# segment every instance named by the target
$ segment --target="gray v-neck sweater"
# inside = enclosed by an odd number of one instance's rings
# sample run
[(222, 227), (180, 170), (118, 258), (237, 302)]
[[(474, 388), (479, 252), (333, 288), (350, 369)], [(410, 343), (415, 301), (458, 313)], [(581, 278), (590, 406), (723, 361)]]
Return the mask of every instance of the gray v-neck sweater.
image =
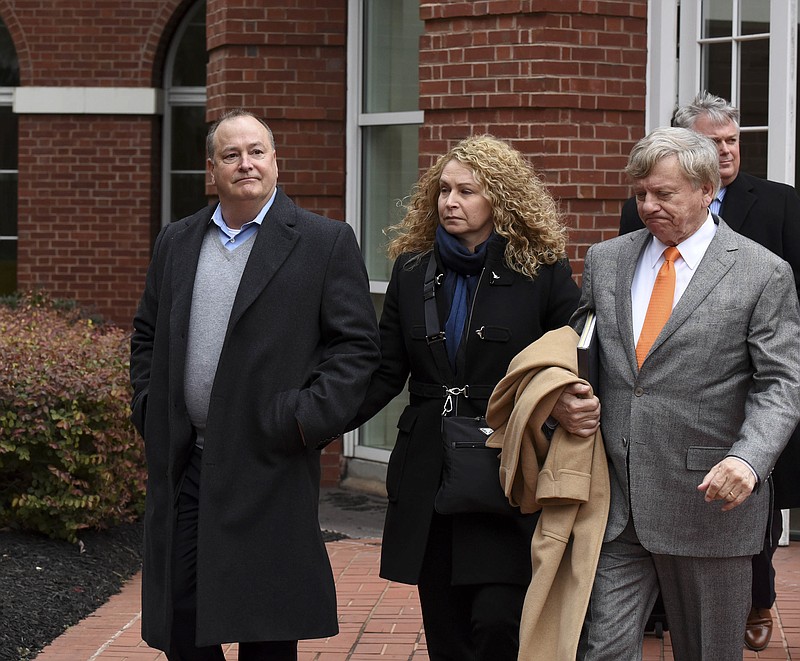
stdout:
[(235, 297), (256, 236), (251, 237), (233, 251), (228, 251), (222, 244), (218, 235), (218, 228), (212, 223), (205, 235), (201, 250), (193, 288), (184, 379), (184, 395), (190, 420), (196, 430), (198, 447), (203, 447), (210, 397), (218, 363)]

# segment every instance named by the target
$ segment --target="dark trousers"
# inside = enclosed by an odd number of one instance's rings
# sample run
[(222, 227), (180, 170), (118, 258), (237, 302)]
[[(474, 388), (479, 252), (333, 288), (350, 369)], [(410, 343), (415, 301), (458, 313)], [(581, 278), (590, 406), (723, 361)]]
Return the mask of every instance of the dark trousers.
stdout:
[(767, 530), (764, 546), (760, 553), (752, 557), (752, 607), (770, 609), (774, 603), (776, 595), (775, 590), (775, 572), (772, 564), (772, 560), (782, 532), (782, 519), (781, 510), (777, 509), (772, 511), (772, 520), (771, 525)]
[[(196, 571), (200, 476), (202, 459), (202, 450), (195, 448), (185, 473), (179, 497), (173, 556), (173, 619), (170, 650), (167, 655), (169, 661), (226, 661), (221, 646), (196, 647)], [(239, 661), (297, 661), (297, 641), (269, 641), (265, 642), (248, 642), (239, 644)]]
[[(429, 657), (431, 661), (516, 661), (518, 652), (520, 617), (527, 587), (523, 585), (507, 584), (452, 585), (452, 534), (449, 518), (434, 514), (418, 586)], [(486, 559), (476, 558), (476, 562), (486, 562)]]

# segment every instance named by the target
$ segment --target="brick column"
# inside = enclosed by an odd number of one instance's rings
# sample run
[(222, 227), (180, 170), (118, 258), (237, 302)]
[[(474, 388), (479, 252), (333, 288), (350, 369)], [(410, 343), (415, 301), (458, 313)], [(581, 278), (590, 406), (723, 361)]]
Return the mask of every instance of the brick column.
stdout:
[[(285, 0), (280, 3), (254, 3), (250, 0), (207, 0), (208, 47), (210, 53), (207, 94), (208, 120), (213, 121), (227, 110), (242, 107), (266, 118), (274, 134), (278, 159), (279, 184), (299, 206), (334, 219), (344, 220), (345, 196), (345, 133), (347, 0)], [(323, 450), (321, 461), (321, 485), (334, 486), (340, 482), (343, 461), (341, 440)]]
[(646, 0), (623, 2), (589, 2), (578, 0), (485, 0), (478, 2), (421, 2), (421, 16), (426, 25), (420, 52), (420, 106), (425, 112), (425, 123), (421, 131), (420, 164), (424, 169), (455, 141), (473, 133), (489, 133), (507, 140), (529, 157), (556, 196), (571, 228), (569, 255), (576, 274), (582, 272), (582, 260), (589, 245), (616, 235), (622, 201), (630, 195), (622, 170), (634, 141), (643, 135), (646, 67)]
[(279, 183), (295, 202), (307, 209), (337, 219), (344, 219), (347, 0), (286, 0), (280, 3), (254, 3), (249, 0), (208, 0), (207, 26), (210, 56), (208, 83), (208, 118), (213, 121), (227, 110), (242, 107), (261, 115), (268, 121), (276, 138), (279, 172)]

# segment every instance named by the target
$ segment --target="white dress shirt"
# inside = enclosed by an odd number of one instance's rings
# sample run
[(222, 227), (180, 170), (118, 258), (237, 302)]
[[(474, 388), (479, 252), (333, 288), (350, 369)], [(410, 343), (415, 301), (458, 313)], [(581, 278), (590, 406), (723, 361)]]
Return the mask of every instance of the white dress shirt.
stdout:
[[(643, 325), (654, 283), (664, 259), (663, 252), (669, 247), (653, 236), (643, 251), (638, 261), (631, 288), (633, 330), (634, 334), (634, 346), (638, 341)], [(717, 230), (717, 226), (709, 213), (706, 220), (697, 231), (677, 246), (681, 256), (675, 261), (676, 281), (673, 303), (673, 309), (685, 291)]]

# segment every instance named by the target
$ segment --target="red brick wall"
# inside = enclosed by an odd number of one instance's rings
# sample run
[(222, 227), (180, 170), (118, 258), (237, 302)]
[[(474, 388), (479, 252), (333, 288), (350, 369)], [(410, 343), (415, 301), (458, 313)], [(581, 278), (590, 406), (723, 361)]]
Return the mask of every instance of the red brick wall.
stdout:
[[(37, 114), (19, 116), (18, 288), (45, 288), (55, 296), (75, 299), (110, 320), (128, 326), (143, 286), (153, 233), (160, 214), (160, 155), (154, 147), (161, 121), (160, 116)], [(7, 26), (17, 49), (22, 86), (105, 87), (160, 87), (164, 55), (173, 31), (192, 0), (60, 0), (43, 4), (40, 0), (0, 0), (0, 16)]]
[[(614, 234), (620, 202), (629, 192), (620, 170), (633, 141), (641, 136), (644, 119), (646, 40), (646, 1), (536, 0), (489, 0), (462, 2), (420, 2), (420, 14), (426, 25), (420, 53), (421, 105), (426, 117), (421, 133), (421, 168), (464, 134), (487, 131), (510, 140), (533, 160), (558, 198), (573, 230), (570, 254), (577, 272), (587, 245)], [(157, 117), (43, 116), (20, 117), (20, 148), (19, 286), (45, 286), (94, 306), (104, 315), (126, 324), (134, 309), (159, 213), (158, 155), (151, 147), (161, 119)], [(301, 205), (336, 218), (344, 218), (347, 0), (288, 0), (268, 6), (248, 0), (208, 0), (209, 69), (208, 114), (211, 120), (230, 107), (245, 106), (265, 115), (273, 126), (278, 144), (281, 184)], [(41, 0), (0, 0), (0, 16), (9, 28), (20, 59), (22, 85), (160, 87), (165, 47), (191, 0), (62, 0), (42, 6)], [(24, 178), (46, 171), (50, 193), (26, 196), (38, 187)], [(84, 194), (101, 189), (104, 181), (116, 181), (120, 197)], [(80, 209), (83, 222), (67, 221), (65, 209)], [(105, 246), (90, 265), (86, 246)], [(97, 127), (120, 142), (111, 150)], [(65, 220), (56, 233), (54, 217)], [(122, 267), (117, 275), (112, 266), (116, 260)], [(69, 135), (85, 141), (75, 145)], [(76, 168), (65, 165), (75, 157)]]
[(590, 244), (616, 235), (621, 203), (630, 193), (622, 171), (632, 144), (643, 134), (646, 66), (646, 0), (618, 1), (558, 0), (486, 0), (473, 2), (421, 2), (421, 16), (426, 25), (421, 42), (420, 67), (421, 108), (425, 111), (425, 122), (420, 135), (420, 164), (424, 169), (456, 140), (470, 134), (487, 132), (508, 140), (531, 159), (559, 201), (572, 232), (569, 255), (576, 274), (582, 271), (582, 259)]
[(22, 85), (51, 86), (121, 86), (148, 87), (153, 85), (154, 66), (157, 55), (165, 46), (164, 37), (193, 0), (56, 0), (44, 3), (40, 0), (0, 0), (0, 15), (8, 27), (20, 58)]
[[(214, 120), (230, 108), (243, 107), (266, 118), (275, 136), (279, 167), (279, 183), (293, 200), (302, 207), (332, 218), (344, 219), (345, 197), (345, 136), (347, 0), (284, 0), (279, 3), (254, 3), (250, 0), (207, 0), (207, 21), (210, 56), (207, 91), (208, 120)], [(322, 457), (322, 484), (328, 486), (339, 484), (342, 466), (341, 440), (324, 450)]]
[[(629, 192), (621, 171), (631, 145), (643, 133), (646, 49), (646, 0), (614, 1), (584, 0), (452, 0), (419, 3), (425, 27), (420, 56), (420, 106), (426, 114), (420, 133), (420, 166), (424, 168), (453, 142), (473, 132), (488, 132), (507, 139), (532, 159), (557, 197), (573, 230), (570, 257), (578, 274), (587, 245), (615, 234), (620, 204)], [(142, 288), (153, 234), (160, 224), (160, 116), (20, 115), (19, 286), (47, 288), (58, 296), (74, 298), (124, 325), (129, 323)], [(249, 0), (208, 0), (209, 75), (208, 80), (208, 120), (233, 107), (246, 107), (267, 117), (276, 135), (281, 185), (302, 206), (335, 218), (345, 218), (345, 158), (347, 0), (284, 0), (269, 3)], [(15, 41), (23, 86), (113, 86), (160, 87), (165, 53), (176, 26), (193, 0), (0, 0), (0, 15)], [(337, 482), (342, 457), (339, 443), (323, 454), (323, 483)]]
[(150, 257), (150, 232), (154, 211), (152, 184), (153, 161), (151, 151), (152, 118), (96, 116), (29, 115), (20, 117), (19, 164), (18, 280), (20, 289), (32, 288), (43, 289), (58, 297), (79, 300), (90, 309), (128, 326), (143, 286), (145, 269)]
[(208, 0), (208, 31), (210, 55), (208, 83), (208, 119), (213, 120), (229, 109), (243, 107), (264, 116), (275, 134), (279, 166), (279, 184), (300, 206), (336, 219), (344, 219), (347, 0), (284, 0), (279, 3), (254, 3), (250, 0)]

